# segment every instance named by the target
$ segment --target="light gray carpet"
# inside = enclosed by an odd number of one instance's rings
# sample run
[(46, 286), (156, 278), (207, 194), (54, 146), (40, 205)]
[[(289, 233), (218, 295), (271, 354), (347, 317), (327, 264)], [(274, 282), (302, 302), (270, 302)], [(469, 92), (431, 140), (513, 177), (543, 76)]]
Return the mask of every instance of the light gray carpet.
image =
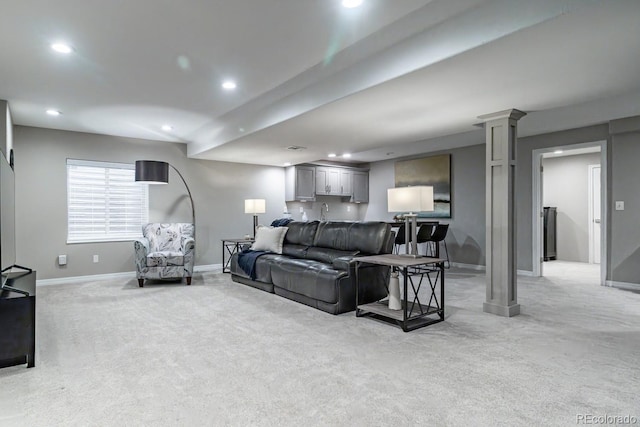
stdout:
[(231, 281), (228, 275), (207, 273), (194, 279), (194, 285), (162, 284), (138, 288), (135, 281), (107, 281), (38, 287), (36, 368), (12, 367), (0, 370), (0, 426), (249, 425), (326, 425), (389, 426), (412, 425), (453, 426), (576, 425), (577, 414), (640, 416), (640, 294), (597, 286), (597, 273), (561, 267), (544, 279), (519, 278), (519, 299), (524, 314), (510, 319), (482, 313), (485, 289), (483, 273), (460, 270), (447, 271), (447, 321), (408, 333), (368, 318), (356, 318), (353, 313), (334, 316)]

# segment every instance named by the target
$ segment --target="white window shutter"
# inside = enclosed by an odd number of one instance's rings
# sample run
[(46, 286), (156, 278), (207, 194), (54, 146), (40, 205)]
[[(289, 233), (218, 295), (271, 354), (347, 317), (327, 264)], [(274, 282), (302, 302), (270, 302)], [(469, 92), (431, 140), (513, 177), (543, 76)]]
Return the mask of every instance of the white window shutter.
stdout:
[(135, 183), (135, 166), (131, 164), (112, 163), (67, 159), (67, 173), (68, 243), (115, 241), (126, 241), (141, 237), (141, 226), (148, 222), (148, 184)]

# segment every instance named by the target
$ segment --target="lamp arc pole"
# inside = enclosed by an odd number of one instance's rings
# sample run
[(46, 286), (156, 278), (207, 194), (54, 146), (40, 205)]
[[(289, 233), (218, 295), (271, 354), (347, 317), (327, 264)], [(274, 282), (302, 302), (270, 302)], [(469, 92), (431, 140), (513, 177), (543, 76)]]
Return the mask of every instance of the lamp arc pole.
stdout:
[(196, 222), (195, 207), (192, 195), (189, 187), (183, 176), (177, 168), (168, 162), (152, 160), (137, 160), (135, 163), (135, 181), (151, 184), (167, 184), (169, 181), (169, 167), (171, 167), (178, 175), (182, 181), (187, 191), (190, 200), (194, 230), (194, 236), (195, 234)]
[(195, 235), (196, 224), (195, 207), (191, 192), (183, 176), (179, 171), (177, 168), (176, 168), (171, 164), (167, 162), (168, 165), (178, 174), (182, 181), (188, 193), (191, 204), (192, 214), (193, 223), (194, 227), (194, 237)]

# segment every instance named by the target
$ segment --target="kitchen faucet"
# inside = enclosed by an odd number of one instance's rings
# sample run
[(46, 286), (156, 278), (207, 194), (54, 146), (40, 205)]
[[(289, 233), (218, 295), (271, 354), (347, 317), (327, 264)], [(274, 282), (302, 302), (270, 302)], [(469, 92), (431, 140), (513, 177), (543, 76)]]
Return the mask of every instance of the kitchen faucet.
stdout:
[(325, 208), (327, 214), (329, 212), (329, 208), (328, 204), (323, 202), (321, 208), (321, 212), (320, 217), (321, 221), (327, 220), (326, 219)]

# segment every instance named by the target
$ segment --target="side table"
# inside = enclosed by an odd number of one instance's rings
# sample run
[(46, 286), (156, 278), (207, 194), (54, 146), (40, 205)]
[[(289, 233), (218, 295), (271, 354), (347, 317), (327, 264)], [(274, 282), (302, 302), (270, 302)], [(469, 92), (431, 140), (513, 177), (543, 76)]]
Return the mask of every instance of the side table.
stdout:
[[(444, 268), (445, 259), (428, 257), (421, 257), (415, 258), (393, 254), (384, 254), (356, 258), (356, 317), (369, 316), (401, 327), (403, 331), (408, 332), (426, 326), (443, 321), (445, 317)], [(388, 300), (383, 300), (367, 304), (359, 304), (358, 292), (360, 287), (358, 270), (361, 264), (372, 264), (389, 266), (400, 271), (403, 277), (403, 291), (401, 303), (402, 310), (392, 310), (388, 308)], [(418, 294), (423, 284), (429, 284), (429, 300), (427, 304), (422, 304)], [(438, 286), (440, 293), (436, 292)], [(420, 280), (414, 280), (417, 276)]]
[(222, 257), (223, 273), (230, 273), (230, 267), (231, 259), (233, 255), (241, 250), (242, 246), (246, 244), (250, 244), (254, 242), (253, 238), (229, 238), (225, 239), (222, 239)]

